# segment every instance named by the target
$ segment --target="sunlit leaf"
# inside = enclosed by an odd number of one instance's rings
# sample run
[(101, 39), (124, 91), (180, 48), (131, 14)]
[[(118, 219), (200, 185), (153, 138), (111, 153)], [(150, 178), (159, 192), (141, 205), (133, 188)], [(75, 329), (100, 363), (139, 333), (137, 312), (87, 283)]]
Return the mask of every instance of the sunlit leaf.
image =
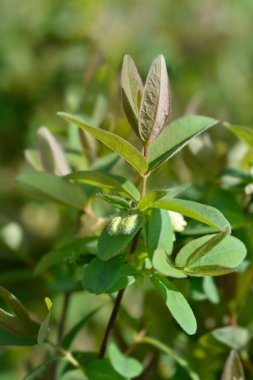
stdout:
[(149, 165), (149, 170), (152, 171), (158, 168), (167, 160), (182, 149), (190, 140), (201, 133), (205, 132), (209, 128), (217, 124), (219, 122), (216, 120), (208, 117), (200, 116), (188, 116), (176, 120), (169, 124), (163, 131), (158, 138), (153, 141), (150, 146), (148, 159)]
[(168, 199), (168, 196), (165, 200), (161, 200), (156, 202), (151, 206), (154, 208), (159, 208), (177, 212), (183, 215), (199, 221), (210, 226), (218, 230), (230, 229), (230, 224), (220, 211), (210, 206), (205, 205), (195, 202), (187, 200), (183, 200), (175, 198)]
[(120, 137), (108, 131), (90, 126), (85, 121), (74, 115), (66, 114), (68, 113), (59, 112), (58, 115), (69, 122), (73, 123), (77, 125), (88, 132), (111, 149), (117, 153), (134, 167), (138, 171), (143, 175), (146, 171), (148, 166), (146, 161), (142, 154), (132, 145), (127, 141)]
[(162, 131), (167, 120), (168, 120), (170, 113), (170, 103), (169, 84), (165, 58), (160, 54), (152, 63), (145, 83), (139, 114), (139, 131), (141, 138), (145, 141), (151, 141), (157, 137)]

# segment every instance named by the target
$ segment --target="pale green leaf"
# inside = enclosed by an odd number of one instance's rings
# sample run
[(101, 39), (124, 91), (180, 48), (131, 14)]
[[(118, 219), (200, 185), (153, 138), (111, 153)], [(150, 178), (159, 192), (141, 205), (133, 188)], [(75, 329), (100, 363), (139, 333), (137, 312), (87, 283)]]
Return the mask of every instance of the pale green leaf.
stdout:
[(38, 147), (40, 154), (41, 161), (45, 170), (60, 176), (66, 175), (71, 171), (64, 152), (60, 145), (55, 138), (51, 132), (47, 128), (43, 126), (38, 129), (37, 133)]
[(165, 276), (176, 278), (185, 278), (186, 276), (183, 271), (178, 269), (174, 267), (169, 263), (167, 254), (166, 253), (163, 249), (156, 249), (153, 254), (152, 264), (154, 269)]
[(148, 218), (148, 222), (146, 230), (146, 238), (148, 254), (152, 258), (154, 251), (158, 249), (162, 249), (169, 255), (171, 254), (173, 247), (173, 239), (174, 235), (170, 218), (169, 213), (167, 210), (152, 209), (149, 217)]
[[(48, 334), (49, 326), (51, 318), (52, 308), (52, 303), (51, 301), (51, 306), (48, 310), (48, 312), (45, 318), (42, 322), (38, 331), (37, 340), (38, 345), (41, 346), (43, 345), (46, 339)], [(47, 301), (46, 303), (46, 304), (48, 308)]]
[(59, 112), (58, 115), (69, 122), (77, 125), (81, 128), (88, 132), (111, 149), (117, 153), (127, 161), (131, 165), (138, 171), (142, 174), (146, 172), (148, 167), (147, 162), (141, 153), (132, 145), (127, 141), (120, 137), (108, 131), (90, 126), (85, 121), (74, 115), (66, 114), (68, 113)]
[(143, 365), (137, 360), (135, 358), (124, 356), (117, 347), (114, 343), (111, 343), (108, 348), (108, 353), (110, 361), (114, 369), (121, 375), (127, 378), (131, 378), (139, 376), (143, 370)]
[(152, 63), (145, 83), (139, 114), (139, 131), (141, 138), (145, 141), (151, 141), (157, 137), (162, 131), (167, 120), (168, 120), (170, 113), (170, 104), (169, 83), (165, 60), (163, 55), (159, 55)]
[(83, 209), (85, 204), (85, 198), (84, 194), (82, 190), (78, 185), (71, 183), (64, 179), (52, 174), (44, 172), (29, 171), (22, 173), (18, 176), (16, 180), (18, 185), (28, 191), (32, 194), (39, 197), (47, 200), (52, 201), (72, 207), (79, 209)]
[(151, 207), (156, 208), (164, 209), (172, 211), (177, 212), (183, 215), (199, 221), (210, 226), (218, 230), (223, 230), (227, 228), (230, 229), (230, 224), (220, 211), (210, 206), (205, 205), (195, 202), (187, 200), (183, 200), (175, 198), (169, 199), (167, 196), (166, 200), (162, 200), (155, 202)]
[(149, 164), (149, 171), (152, 171), (156, 169), (160, 166), (167, 160), (182, 149), (190, 140), (201, 133), (205, 132), (209, 128), (217, 124), (219, 122), (216, 120), (208, 117), (200, 116), (187, 116), (176, 120), (169, 124), (163, 131), (157, 139), (156, 139), (150, 144), (148, 160)]
[(186, 333), (190, 335), (195, 334), (197, 327), (196, 320), (191, 308), (187, 301), (181, 292), (176, 288), (174, 284), (165, 278), (157, 275), (152, 275), (151, 280), (153, 284), (165, 303), (172, 315), (180, 326)]
[(232, 236), (227, 236), (221, 241), (207, 252), (204, 256), (197, 260), (191, 265), (187, 266), (187, 262), (193, 253), (211, 239), (213, 238), (213, 235), (209, 235), (193, 240), (182, 248), (179, 252), (176, 257), (175, 263), (177, 267), (183, 267), (186, 274), (193, 275), (216, 275), (228, 273), (235, 269), (243, 260), (246, 255), (246, 248), (240, 240)]
[(163, 198), (168, 194), (170, 190), (168, 189), (159, 189), (161, 190), (152, 191), (144, 195), (139, 202), (137, 206), (137, 208), (141, 210), (142, 211), (144, 211), (152, 206), (153, 203)]
[(242, 126), (235, 125), (231, 125), (227, 123), (223, 123), (224, 126), (234, 134), (241, 140), (250, 147), (253, 148), (253, 128), (246, 127)]

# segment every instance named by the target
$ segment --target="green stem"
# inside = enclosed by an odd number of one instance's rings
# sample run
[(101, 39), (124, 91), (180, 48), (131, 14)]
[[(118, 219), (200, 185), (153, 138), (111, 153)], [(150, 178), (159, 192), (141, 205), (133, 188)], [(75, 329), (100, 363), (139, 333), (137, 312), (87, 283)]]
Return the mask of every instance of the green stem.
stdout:
[[(109, 339), (111, 334), (119, 312), (121, 303), (125, 290), (126, 289), (121, 289), (118, 293), (114, 303), (114, 306), (111, 313), (105, 332), (100, 348), (99, 353), (99, 358), (103, 358), (106, 352), (107, 347)], [(146, 187), (147, 177), (149, 175), (145, 175), (142, 177), (141, 190), (141, 198), (145, 195), (146, 191)], [(140, 232), (140, 230), (135, 236), (132, 243), (129, 254), (130, 253), (131, 254), (135, 252)], [(143, 154), (145, 158), (147, 158), (148, 152), (148, 147), (146, 146), (145, 145)]]
[(82, 368), (80, 364), (74, 357), (70, 351), (65, 350), (61, 347), (55, 344), (49, 340), (47, 340), (46, 343), (47, 343), (52, 347), (68, 361), (73, 367), (78, 368)]

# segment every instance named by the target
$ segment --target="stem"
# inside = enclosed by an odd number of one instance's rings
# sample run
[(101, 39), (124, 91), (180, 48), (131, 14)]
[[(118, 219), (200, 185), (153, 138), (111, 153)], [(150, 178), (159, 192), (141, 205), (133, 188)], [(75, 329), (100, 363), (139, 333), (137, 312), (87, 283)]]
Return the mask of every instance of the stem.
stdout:
[[(106, 352), (107, 344), (108, 346), (108, 341), (112, 332), (120, 307), (121, 303), (125, 290), (126, 289), (123, 289), (119, 291), (115, 300), (111, 315), (108, 322), (102, 342), (100, 347), (99, 354), (99, 358), (103, 358)], [(148, 174), (142, 176), (141, 191), (141, 198), (145, 195), (146, 191), (146, 186)], [(139, 230), (137, 234), (135, 236), (132, 243), (129, 254), (130, 253), (131, 254), (135, 252), (138, 241), (139, 235), (141, 230)], [(145, 159), (147, 159), (148, 153), (148, 144), (145, 144), (143, 154)]]
[(80, 363), (76, 360), (70, 351), (65, 350), (61, 347), (60, 347), (49, 340), (46, 341), (46, 342), (65, 358), (73, 367), (77, 368), (81, 368), (81, 367)]
[(125, 289), (123, 289), (119, 291), (117, 297), (116, 297), (113, 309), (108, 323), (106, 329), (104, 337), (101, 345), (99, 354), (99, 358), (103, 358), (105, 354), (108, 342), (110, 336), (115, 322), (117, 317), (121, 302)]
[(60, 320), (58, 329), (57, 338), (58, 345), (62, 344), (61, 343), (62, 337), (64, 333), (65, 324), (67, 315), (68, 308), (70, 296), (70, 294), (69, 292), (65, 292), (64, 295), (63, 304), (62, 315), (61, 320)]

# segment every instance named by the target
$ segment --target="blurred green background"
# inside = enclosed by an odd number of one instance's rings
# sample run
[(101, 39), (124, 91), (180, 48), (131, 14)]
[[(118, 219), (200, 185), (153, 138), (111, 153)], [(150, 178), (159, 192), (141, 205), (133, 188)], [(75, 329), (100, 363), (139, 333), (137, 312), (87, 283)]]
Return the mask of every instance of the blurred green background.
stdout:
[[(0, 235), (1, 239), (0, 252), (0, 284), (13, 291), (36, 313), (43, 315), (44, 305), (36, 305), (35, 298), (40, 294), (42, 300), (46, 292), (43, 281), (32, 278), (29, 268), (42, 253), (50, 249), (55, 238), (65, 233), (68, 215), (60, 218), (58, 208), (49, 204), (33, 203), (15, 188), (14, 178), (25, 167), (23, 150), (36, 145), (36, 130), (42, 125), (46, 125), (61, 138), (66, 132), (64, 123), (56, 116), (56, 112), (79, 110), (91, 116), (96, 102), (99, 96), (107, 99), (107, 113), (114, 115), (116, 125), (121, 125), (123, 116), (118, 87), (120, 69), (124, 54), (130, 54), (134, 59), (144, 79), (152, 59), (161, 53), (165, 56), (169, 74), (172, 94), (173, 118), (189, 113), (203, 114), (242, 125), (251, 126), (253, 118), (252, 93), (253, 83), (253, 30), (252, 26), (253, 4), (252, 0), (203, 0), (188, 1), (156, 0), (150, 2), (143, 0), (112, 1), (72, 0), (0, 0)], [(216, 130), (213, 134), (218, 142), (214, 152), (219, 153), (217, 157), (212, 153), (202, 152), (198, 159), (192, 157), (187, 166), (181, 159), (173, 160), (173, 166), (170, 170), (173, 181), (192, 180), (198, 181), (214, 176), (229, 161), (227, 146), (236, 146), (236, 139), (227, 132)], [(23, 363), (29, 356), (29, 349), (15, 349), (11, 351), (0, 349), (0, 379), (17, 380), (17, 372), (22, 375), (28, 367)], [(73, 302), (73, 318), (77, 320), (78, 308)], [(30, 366), (41, 360), (35, 356)], [(101, 332), (104, 324), (102, 317), (100, 326)], [(84, 304), (90, 303), (86, 296)], [(56, 304), (62, 302), (56, 298)]]

